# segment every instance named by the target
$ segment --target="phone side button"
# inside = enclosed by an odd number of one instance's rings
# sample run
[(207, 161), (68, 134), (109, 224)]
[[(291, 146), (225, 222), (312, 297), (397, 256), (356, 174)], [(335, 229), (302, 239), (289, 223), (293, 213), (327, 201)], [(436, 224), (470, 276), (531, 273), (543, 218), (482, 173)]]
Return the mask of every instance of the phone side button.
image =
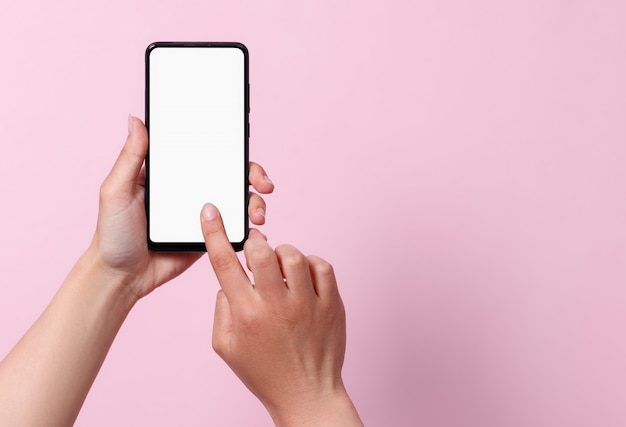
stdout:
[(247, 135), (249, 139), (250, 137), (250, 123), (248, 123), (247, 126)]

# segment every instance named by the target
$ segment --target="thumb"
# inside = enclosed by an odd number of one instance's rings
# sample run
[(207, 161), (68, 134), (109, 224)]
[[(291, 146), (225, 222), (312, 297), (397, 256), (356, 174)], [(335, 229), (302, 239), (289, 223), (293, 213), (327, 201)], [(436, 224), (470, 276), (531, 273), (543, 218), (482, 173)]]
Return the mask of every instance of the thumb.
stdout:
[(216, 301), (213, 328), (212, 345), (217, 354), (223, 358), (229, 347), (230, 337), (232, 330), (232, 320), (230, 308), (228, 301), (224, 293), (221, 289), (217, 294)]
[(130, 193), (133, 189), (147, 153), (149, 143), (147, 130), (142, 121), (135, 117), (129, 115), (128, 120), (128, 136), (124, 145), (113, 167), (106, 180), (110, 186), (118, 192)]

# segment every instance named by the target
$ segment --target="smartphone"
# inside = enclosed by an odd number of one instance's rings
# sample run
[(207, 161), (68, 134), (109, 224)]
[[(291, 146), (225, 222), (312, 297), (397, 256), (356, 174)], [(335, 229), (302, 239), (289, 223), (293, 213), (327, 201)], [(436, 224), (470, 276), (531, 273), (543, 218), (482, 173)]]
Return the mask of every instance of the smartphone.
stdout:
[(206, 42), (155, 42), (148, 46), (145, 53), (146, 69), (146, 93), (145, 119), (150, 141), (146, 163), (145, 199), (147, 218), (147, 242), (149, 249), (157, 251), (206, 251), (200, 224), (200, 210), (205, 203), (211, 202), (220, 210), (228, 237), (235, 250), (241, 250), (249, 232), (247, 207), (249, 198), (248, 183), (249, 100), (248, 51), (242, 43)]

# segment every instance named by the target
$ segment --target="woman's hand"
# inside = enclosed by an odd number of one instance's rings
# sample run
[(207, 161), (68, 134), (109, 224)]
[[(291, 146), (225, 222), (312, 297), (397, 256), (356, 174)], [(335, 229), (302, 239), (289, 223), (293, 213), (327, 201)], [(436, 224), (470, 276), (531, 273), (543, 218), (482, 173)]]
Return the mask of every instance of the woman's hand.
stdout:
[(346, 328), (344, 308), (331, 265), (319, 257), (305, 256), (293, 246), (283, 245), (273, 250), (259, 230), (252, 230), (244, 248), (247, 265), (254, 277), (254, 285), (250, 282), (227, 238), (219, 212), (213, 205), (207, 204), (202, 210), (201, 221), (208, 254), (222, 289), (217, 296), (213, 336), (213, 347), (250, 390), (262, 401), (277, 425), (363, 425), (345, 389), (341, 375), (346, 343)]
[[(132, 292), (138, 299), (148, 294), (157, 287), (179, 275), (201, 257), (201, 253), (163, 253), (150, 251), (147, 247), (146, 224), (146, 216), (144, 200), (144, 186), (145, 174), (142, 166), (148, 149), (148, 133), (143, 123), (137, 118), (129, 116), (129, 133), (125, 144), (113, 168), (101, 186), (100, 195), (100, 205), (96, 230), (89, 252), (94, 255), (100, 267), (117, 279), (132, 287)], [(260, 165), (250, 162), (249, 181), (257, 192), (264, 194), (271, 193), (275, 188)], [(265, 221), (265, 202), (258, 194), (251, 192), (248, 210), (251, 222), (260, 226)]]
[[(185, 253), (175, 254), (150, 252), (147, 248), (144, 197), (144, 177), (142, 167), (148, 146), (148, 137), (145, 126), (140, 120), (129, 116), (129, 135), (123, 150), (101, 188), (98, 222), (92, 243), (70, 272), (54, 298), (39, 318), (0, 364), (0, 426), (72, 425), (118, 331), (135, 302), (161, 284), (181, 273), (201, 255)], [(250, 164), (250, 181), (258, 192), (269, 193), (274, 189), (260, 165)], [(264, 222), (264, 200), (256, 194), (251, 194), (249, 208), (251, 221), (259, 225)]]

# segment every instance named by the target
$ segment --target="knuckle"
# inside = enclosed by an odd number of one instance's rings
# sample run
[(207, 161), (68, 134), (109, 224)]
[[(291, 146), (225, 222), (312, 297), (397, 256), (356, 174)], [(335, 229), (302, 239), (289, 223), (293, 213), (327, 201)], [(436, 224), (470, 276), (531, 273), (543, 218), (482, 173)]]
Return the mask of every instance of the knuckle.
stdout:
[(274, 252), (269, 246), (265, 245), (258, 245), (253, 247), (249, 250), (249, 254), (251, 267), (256, 268), (265, 268), (271, 266), (272, 262), (273, 262)]
[(286, 245), (284, 245), (280, 247), (279, 246), (281, 254), (281, 264), (284, 268), (291, 269), (300, 269), (306, 267), (308, 264), (306, 257), (298, 250), (294, 247)]
[(321, 277), (334, 277), (334, 269), (332, 265), (326, 261), (320, 259), (316, 259), (312, 264), (314, 271)]
[(243, 309), (239, 314), (239, 323), (244, 330), (249, 334), (258, 330), (263, 320), (261, 314), (255, 308), (249, 307), (251, 308)]
[(235, 267), (236, 257), (234, 260), (232, 254), (225, 252), (218, 252), (210, 254), (210, 260), (214, 270), (219, 271), (226, 271), (230, 270)]

